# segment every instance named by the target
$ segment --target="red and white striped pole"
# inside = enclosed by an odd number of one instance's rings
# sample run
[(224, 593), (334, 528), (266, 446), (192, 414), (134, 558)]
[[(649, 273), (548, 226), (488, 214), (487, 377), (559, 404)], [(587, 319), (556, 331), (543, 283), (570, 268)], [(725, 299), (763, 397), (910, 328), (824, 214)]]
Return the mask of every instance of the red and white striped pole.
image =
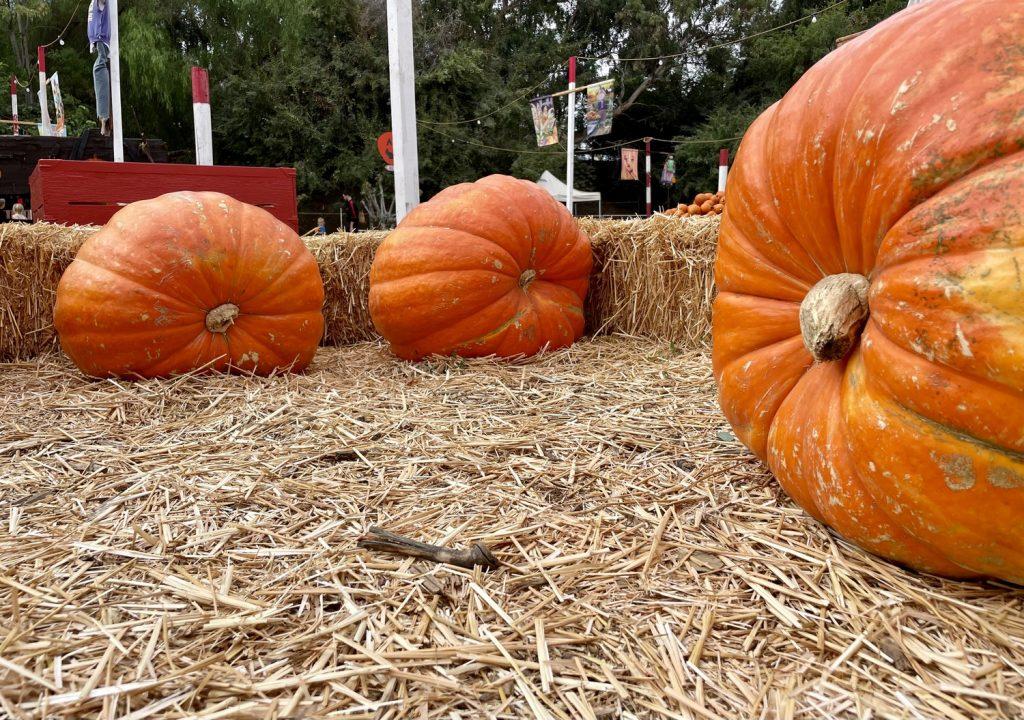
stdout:
[(12, 135), (19, 135), (19, 118), (17, 92), (17, 84), (16, 77), (12, 75), (10, 82), (10, 90), (12, 114), (12, 118), (13, 122), (12, 127)]
[(651, 157), (651, 137), (645, 138), (646, 156), (645, 160), (646, 174), (646, 216), (650, 217), (652, 213), (651, 168), (652, 164)]
[(46, 67), (45, 46), (37, 46), (37, 52), (40, 88), (39, 94), (40, 110), (41, 113), (39, 131), (40, 135), (48, 136), (51, 135), (51, 129), (48, 105), (48, 98), (46, 78)]
[(718, 191), (724, 191), (726, 187), (729, 159), (729, 153), (728, 149), (721, 149), (720, 152), (718, 185)]
[(196, 160), (196, 165), (213, 166), (212, 127), (208, 74), (206, 70), (199, 67), (191, 67), (191, 73), (193, 104)]

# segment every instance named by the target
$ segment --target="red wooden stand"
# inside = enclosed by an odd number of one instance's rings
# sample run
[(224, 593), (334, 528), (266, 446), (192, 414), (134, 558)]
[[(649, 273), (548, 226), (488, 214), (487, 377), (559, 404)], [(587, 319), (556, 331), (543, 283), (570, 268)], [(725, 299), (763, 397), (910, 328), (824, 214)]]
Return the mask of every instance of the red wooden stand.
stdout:
[(132, 202), (182, 190), (221, 192), (243, 202), (262, 207), (297, 232), (298, 224), (295, 172), (294, 168), (274, 168), (227, 166), (203, 166), (157, 163), (117, 163), (98, 161), (43, 160), (38, 162), (30, 178), (33, 220), (67, 224), (103, 225), (123, 206)]

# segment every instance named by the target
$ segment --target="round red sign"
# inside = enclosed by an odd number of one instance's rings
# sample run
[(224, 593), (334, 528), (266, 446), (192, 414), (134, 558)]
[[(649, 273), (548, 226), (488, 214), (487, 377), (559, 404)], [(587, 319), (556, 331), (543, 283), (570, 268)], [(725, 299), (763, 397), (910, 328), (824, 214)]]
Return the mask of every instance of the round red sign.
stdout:
[(380, 135), (377, 140), (377, 145), (380, 155), (387, 165), (394, 165), (393, 142), (392, 132), (388, 131)]

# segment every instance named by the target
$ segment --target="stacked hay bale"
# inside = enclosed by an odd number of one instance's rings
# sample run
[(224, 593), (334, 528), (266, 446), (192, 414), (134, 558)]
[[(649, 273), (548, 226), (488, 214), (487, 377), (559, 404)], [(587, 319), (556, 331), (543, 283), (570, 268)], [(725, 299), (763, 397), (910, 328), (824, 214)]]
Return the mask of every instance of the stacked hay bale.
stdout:
[(711, 306), (713, 295), (713, 271), (720, 218), (716, 215), (688, 219), (683, 222), (664, 215), (657, 215), (646, 219), (611, 221), (583, 218), (579, 221), (581, 228), (591, 236), (595, 254), (594, 272), (586, 308), (589, 334), (618, 333), (670, 341), (681, 347), (704, 347), (710, 342)]
[(6, 223), (0, 225), (0, 362), (30, 358), (54, 345), (52, 314), (57, 284), (63, 272), (73, 259), (79, 247), (97, 229), (93, 227), (64, 226), (41, 223), (34, 224)]
[(348, 344), (377, 338), (370, 316), (368, 304), (369, 282), (369, 270), (377, 248), (387, 235), (387, 231), (371, 231), (360, 233), (341, 233), (303, 238), (318, 262), (325, 289), (325, 332), (323, 344), (331, 346)]
[[(594, 273), (587, 302), (588, 333), (619, 333), (651, 337), (686, 346), (706, 345), (709, 336), (712, 271), (718, 227), (717, 216), (691, 218), (684, 222), (662, 215), (647, 219), (611, 221), (580, 217), (579, 224), (592, 238), (595, 255)], [(8, 224), (0, 226), (0, 362), (28, 359), (57, 346), (51, 319), (57, 283), (85, 239), (97, 230), (92, 227), (69, 227), (39, 223), (34, 225)], [(369, 270), (377, 247), (388, 233), (379, 231), (360, 233), (342, 233), (304, 238), (320, 267), (325, 286), (325, 345), (341, 345), (377, 338), (368, 310)]]

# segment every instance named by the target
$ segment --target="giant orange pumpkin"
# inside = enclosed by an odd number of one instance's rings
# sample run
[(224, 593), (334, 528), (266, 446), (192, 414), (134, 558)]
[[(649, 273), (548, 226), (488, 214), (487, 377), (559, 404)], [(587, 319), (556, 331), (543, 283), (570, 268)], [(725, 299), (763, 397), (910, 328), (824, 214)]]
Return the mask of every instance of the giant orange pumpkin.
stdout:
[(315, 260), (294, 232), (264, 210), (213, 192), (177, 192), (126, 206), (84, 244), (58, 284), (54, 321), (63, 349), (83, 372), (93, 376), (160, 376), (199, 369), (218, 370), (234, 369), (260, 374), (304, 368), (311, 361), (323, 331), (323, 286)]
[(415, 360), (431, 354), (472, 356), (532, 354), (545, 347), (554, 348), (570, 345), (584, 330), (583, 302), (587, 291), (592, 258), (589, 240), (578, 228), (568, 211), (535, 183), (495, 174), (471, 184), (452, 185), (412, 211), (378, 248), (370, 274), (370, 311), (375, 326), (399, 357)]
[(717, 260), (713, 363), (724, 413), (744, 443), (765, 460), (789, 494), (812, 515), (862, 547), (910, 567), (951, 576), (990, 576), (1024, 583), (1024, 44), (1024, 4), (1002, 0), (934, 0), (901, 12), (823, 59), (748, 129), (731, 174)]

